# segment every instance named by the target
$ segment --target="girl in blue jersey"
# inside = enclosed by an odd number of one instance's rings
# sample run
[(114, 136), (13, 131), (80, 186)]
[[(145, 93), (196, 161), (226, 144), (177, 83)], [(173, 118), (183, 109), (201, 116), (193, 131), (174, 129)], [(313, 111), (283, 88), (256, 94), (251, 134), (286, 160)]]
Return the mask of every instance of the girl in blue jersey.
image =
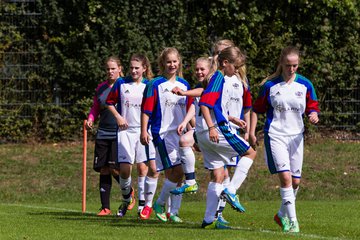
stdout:
[[(207, 200), (205, 216), (202, 225), (203, 228), (226, 228), (226, 226), (218, 221), (215, 217), (220, 196), (226, 199), (235, 210), (242, 212), (245, 210), (239, 202), (236, 191), (243, 180), (243, 168), (240, 163), (245, 162), (251, 165), (256, 155), (256, 153), (245, 140), (238, 135), (235, 129), (231, 127), (230, 122), (242, 128), (246, 126), (243, 120), (233, 116), (229, 115), (232, 98), (238, 91), (240, 84), (225, 80), (225, 76), (230, 77), (237, 74), (245, 62), (245, 57), (237, 47), (229, 47), (224, 49), (219, 53), (217, 61), (218, 69), (212, 74), (200, 100), (199, 104), (202, 114), (207, 126), (207, 131), (203, 131), (196, 134), (199, 144), (200, 149), (203, 154), (205, 167), (210, 170), (210, 174), (211, 180), (208, 186), (207, 193)], [(238, 161), (232, 178), (225, 189), (223, 183), (225, 172), (224, 166), (232, 164), (236, 156), (241, 156), (240, 160)]]
[(165, 222), (167, 221), (165, 210), (165, 204), (170, 195), (170, 190), (174, 189), (184, 176), (182, 168), (179, 153), (179, 136), (177, 133), (177, 128), (185, 116), (188, 109), (192, 103), (192, 99), (187, 97), (175, 95), (170, 91), (176, 86), (185, 91), (190, 89), (190, 85), (186, 80), (182, 78), (182, 69), (181, 56), (176, 48), (165, 48), (160, 55), (158, 59), (158, 63), (160, 72), (160, 76), (152, 80), (145, 93), (142, 106), (141, 133), (141, 140), (143, 144), (148, 144), (150, 140), (147, 130), (148, 126), (148, 121), (151, 120), (151, 126), (150, 126), (154, 144), (156, 148), (156, 165), (158, 171), (165, 171), (165, 180), (160, 194), (153, 206), (157, 218)]
[[(145, 146), (140, 143), (140, 125), (141, 105), (143, 96), (143, 92), (148, 81), (146, 78), (152, 78), (153, 76), (149, 60), (145, 55), (139, 54), (133, 54), (130, 60), (130, 76), (119, 80), (115, 83), (106, 101), (109, 109), (115, 117), (119, 128), (117, 139), (118, 139), (118, 161), (120, 164), (120, 187), (123, 197), (123, 202), (120, 207), (117, 215), (121, 217), (125, 216), (126, 212), (134, 207), (135, 201), (134, 191), (131, 185), (131, 179), (132, 165), (136, 162), (138, 173), (138, 188), (139, 206), (138, 211), (139, 215), (145, 204), (144, 188), (145, 183), (145, 179), (148, 169), (146, 165), (147, 160), (155, 160), (155, 150), (152, 144)], [(153, 164), (152, 170), (156, 172), (155, 165)]]
[(99, 211), (98, 216), (111, 215), (110, 206), (110, 195), (112, 184), (112, 174), (119, 183), (119, 170), (117, 162), (117, 144), (116, 140), (117, 128), (116, 120), (111, 113), (106, 107), (105, 101), (113, 85), (122, 75), (122, 67), (119, 58), (115, 57), (111, 57), (106, 60), (107, 81), (100, 83), (96, 89), (92, 107), (89, 114), (86, 124), (87, 129), (92, 129), (95, 120), (100, 117), (95, 143), (94, 165), (93, 167), (95, 171), (100, 172), (100, 179), (99, 188), (102, 207), (100, 213)]
[(303, 134), (304, 130), (303, 115), (305, 113), (312, 124), (316, 124), (319, 120), (318, 115), (319, 110), (317, 98), (313, 85), (308, 79), (301, 75), (296, 73), (300, 60), (299, 50), (295, 47), (290, 46), (283, 49), (280, 56), (276, 72), (268, 77), (262, 82), (259, 94), (253, 106), (253, 111), (251, 117), (250, 142), (255, 147), (257, 139), (256, 140), (255, 132), (257, 121), (257, 114), (262, 113), (266, 113), (266, 120), (264, 128), (265, 158), (267, 162), (269, 169), (272, 174), (278, 174), (280, 182), (281, 207), (278, 212), (274, 217), (275, 222), (282, 227), (283, 232), (300, 232), (299, 225), (297, 220), (295, 204), (296, 196), (300, 182), (303, 159)]

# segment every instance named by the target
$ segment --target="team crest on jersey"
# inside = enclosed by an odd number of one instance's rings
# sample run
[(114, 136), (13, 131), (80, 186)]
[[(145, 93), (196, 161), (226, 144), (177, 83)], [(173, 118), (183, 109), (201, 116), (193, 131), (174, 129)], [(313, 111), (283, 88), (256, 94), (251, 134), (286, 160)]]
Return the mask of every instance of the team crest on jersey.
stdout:
[(302, 97), (303, 96), (303, 92), (297, 91), (296, 93), (295, 91), (295, 95), (298, 97)]
[(236, 89), (238, 89), (240, 85), (238, 83), (234, 83), (232, 86)]

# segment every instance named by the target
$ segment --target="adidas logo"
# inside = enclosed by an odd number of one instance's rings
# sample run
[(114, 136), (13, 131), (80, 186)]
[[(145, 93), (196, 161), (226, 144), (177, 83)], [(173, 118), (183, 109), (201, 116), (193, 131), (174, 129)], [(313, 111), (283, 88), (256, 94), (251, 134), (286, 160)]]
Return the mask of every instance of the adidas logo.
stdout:
[(153, 195), (153, 192), (146, 192), (148, 193), (144, 193), (147, 195)]
[(288, 201), (283, 204), (286, 206), (292, 204), (290, 201)]
[(164, 92), (169, 92), (169, 90), (167, 88), (162, 92), (166, 93)]
[(124, 93), (129, 94), (131, 92), (127, 89)]

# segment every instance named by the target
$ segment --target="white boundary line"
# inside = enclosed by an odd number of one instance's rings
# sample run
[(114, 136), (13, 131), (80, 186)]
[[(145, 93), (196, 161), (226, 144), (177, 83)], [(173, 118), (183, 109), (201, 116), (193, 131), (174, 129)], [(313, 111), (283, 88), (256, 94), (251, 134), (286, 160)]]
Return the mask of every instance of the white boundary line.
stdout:
[[(288, 236), (301, 237), (301, 236), (314, 239), (333, 240), (346, 240), (347, 238), (330, 237), (326, 237), (313, 234), (305, 234), (301, 233), (288, 235), (281, 232), (276, 232), (271, 230), (261, 229), (257, 229), (241, 227), (231, 227), (230, 231), (231, 230), (245, 230), (251, 232), (269, 233), (274, 235), (278, 235), (283, 237)], [(18, 204), (14, 204), (0, 203), (0, 205), (7, 206), (11, 206), (28, 208), (33, 209), (41, 209), (52, 210), (70, 212), (83, 213), (81, 212), (83, 211), (70, 209), (53, 207), (39, 206), (30, 205)], [(195, 225), (200, 225), (200, 223), (197, 223), (189, 221), (185, 221), (183, 222), (188, 224)], [(86, 212), (83, 214), (96, 214), (93, 212)]]

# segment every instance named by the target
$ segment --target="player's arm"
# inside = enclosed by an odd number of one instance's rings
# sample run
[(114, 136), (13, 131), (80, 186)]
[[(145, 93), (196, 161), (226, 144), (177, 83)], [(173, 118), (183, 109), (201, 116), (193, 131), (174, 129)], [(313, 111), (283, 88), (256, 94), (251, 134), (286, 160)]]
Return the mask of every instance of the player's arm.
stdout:
[(176, 87), (172, 89), (172, 92), (177, 95), (181, 96), (194, 97), (200, 97), (202, 93), (205, 90), (202, 88), (197, 88), (186, 91), (184, 91), (178, 87)]
[(149, 117), (150, 119), (149, 115), (143, 112), (141, 114), (141, 127), (140, 142), (144, 145), (148, 145), (150, 141), (150, 136), (148, 132), (148, 127)]
[(195, 108), (194, 104), (191, 104), (185, 117), (181, 124), (178, 127), (177, 132), (180, 136), (182, 134), (186, 127), (189, 122), (194, 118), (195, 114)]
[(218, 133), (214, 124), (211, 118), (210, 110), (209, 107), (205, 106), (206, 105), (201, 105), (200, 108), (203, 115), (205, 121), (208, 127), (209, 133), (209, 137), (210, 141), (218, 143), (219, 142), (219, 138)]
[(121, 116), (117, 110), (116, 109), (114, 105), (107, 105), (106, 107), (108, 108), (115, 118), (118, 126), (119, 128), (119, 129), (123, 130), (128, 128), (128, 124), (125, 118)]
[(257, 146), (259, 145), (257, 141), (256, 133), (256, 129), (258, 118), (257, 113), (253, 111), (251, 111), (250, 123), (249, 132), (249, 142), (253, 149), (256, 149), (256, 145)]

